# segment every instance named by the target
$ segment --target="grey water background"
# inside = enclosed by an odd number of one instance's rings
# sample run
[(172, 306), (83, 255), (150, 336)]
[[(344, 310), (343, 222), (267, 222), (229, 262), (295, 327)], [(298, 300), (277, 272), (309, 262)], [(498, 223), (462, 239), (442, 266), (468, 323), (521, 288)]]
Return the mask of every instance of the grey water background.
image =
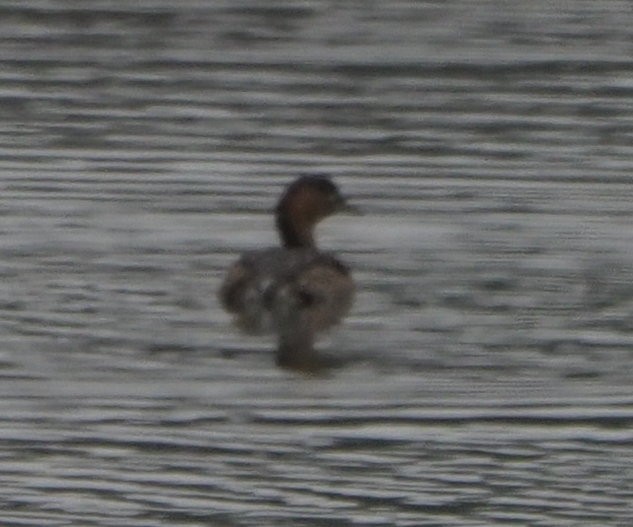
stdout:
[[(325, 1), (3, 0), (0, 13), (0, 526), (448, 526), (630, 526), (633, 516), (633, 75), (633, 9), (628, 1)], [(245, 338), (234, 331), (214, 298), (224, 268), (240, 251), (276, 243), (270, 213), (282, 188), (300, 172), (330, 173), (366, 215), (331, 218), (319, 228), (319, 243), (351, 264), (360, 290), (355, 309), (344, 325), (321, 343), (324, 352), (349, 358), (349, 365), (323, 377), (305, 377), (275, 368), (271, 341)]]

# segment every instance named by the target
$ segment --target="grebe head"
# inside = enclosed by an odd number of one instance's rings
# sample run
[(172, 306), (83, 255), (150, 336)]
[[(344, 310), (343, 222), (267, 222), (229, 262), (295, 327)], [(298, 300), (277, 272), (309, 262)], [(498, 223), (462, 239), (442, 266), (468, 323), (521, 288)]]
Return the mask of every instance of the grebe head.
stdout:
[(276, 223), (284, 246), (288, 248), (307, 247), (314, 247), (314, 228), (316, 224), (328, 216), (339, 211), (349, 208), (344, 197), (340, 193), (338, 187), (326, 176), (314, 175), (300, 177), (291, 184), (282, 196), (276, 208)]

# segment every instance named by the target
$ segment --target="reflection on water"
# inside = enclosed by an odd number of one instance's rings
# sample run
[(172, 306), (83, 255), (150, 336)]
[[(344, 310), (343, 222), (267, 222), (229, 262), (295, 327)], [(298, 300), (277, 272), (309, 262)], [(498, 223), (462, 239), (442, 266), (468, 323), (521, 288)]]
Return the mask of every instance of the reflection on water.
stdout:
[[(0, 497), (3, 525), (482, 525), (628, 525), (633, 514), (632, 397), (633, 289), (631, 82), (629, 3), (435, 2), (356, 3), (302, 2), (148, 2), (94, 1), (89, 8), (66, 2), (29, 0), (0, 6), (0, 218), (0, 328), (4, 342), (0, 354)], [(321, 344), (325, 352), (349, 357), (350, 365), (322, 379), (297, 376), (275, 369), (271, 343), (237, 335), (214, 299), (223, 268), (242, 250), (276, 242), (269, 213), (282, 187), (298, 173), (317, 170), (332, 175), (367, 214), (324, 223), (319, 232), (321, 242), (352, 265), (361, 291), (352, 318)]]

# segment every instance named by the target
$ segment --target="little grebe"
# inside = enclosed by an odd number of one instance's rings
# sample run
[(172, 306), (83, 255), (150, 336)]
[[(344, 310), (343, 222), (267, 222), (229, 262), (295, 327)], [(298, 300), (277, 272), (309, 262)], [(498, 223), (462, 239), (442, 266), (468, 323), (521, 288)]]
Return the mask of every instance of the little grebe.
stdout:
[(317, 250), (314, 239), (314, 227), (325, 217), (342, 210), (351, 210), (335, 184), (326, 176), (302, 176), (292, 183), (282, 196), (276, 208), (276, 224), (283, 247), (245, 252), (230, 268), (219, 291), (219, 299), (225, 310), (234, 315), (236, 325), (245, 332), (253, 334), (274, 333), (278, 338), (277, 364), (283, 367), (307, 371), (317, 369), (324, 364), (313, 348), (316, 334), (338, 323), (348, 312), (352, 305), (355, 287), (348, 268), (331, 255)]

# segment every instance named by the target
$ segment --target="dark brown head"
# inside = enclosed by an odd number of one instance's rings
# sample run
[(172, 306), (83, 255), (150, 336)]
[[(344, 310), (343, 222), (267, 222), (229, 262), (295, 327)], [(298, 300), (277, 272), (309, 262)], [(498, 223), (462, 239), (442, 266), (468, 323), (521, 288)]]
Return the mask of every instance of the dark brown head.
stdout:
[(312, 175), (298, 178), (290, 185), (282, 196), (276, 208), (276, 223), (284, 246), (289, 248), (314, 246), (314, 228), (316, 224), (328, 216), (347, 207), (345, 199), (340, 193), (337, 186), (326, 176)]

